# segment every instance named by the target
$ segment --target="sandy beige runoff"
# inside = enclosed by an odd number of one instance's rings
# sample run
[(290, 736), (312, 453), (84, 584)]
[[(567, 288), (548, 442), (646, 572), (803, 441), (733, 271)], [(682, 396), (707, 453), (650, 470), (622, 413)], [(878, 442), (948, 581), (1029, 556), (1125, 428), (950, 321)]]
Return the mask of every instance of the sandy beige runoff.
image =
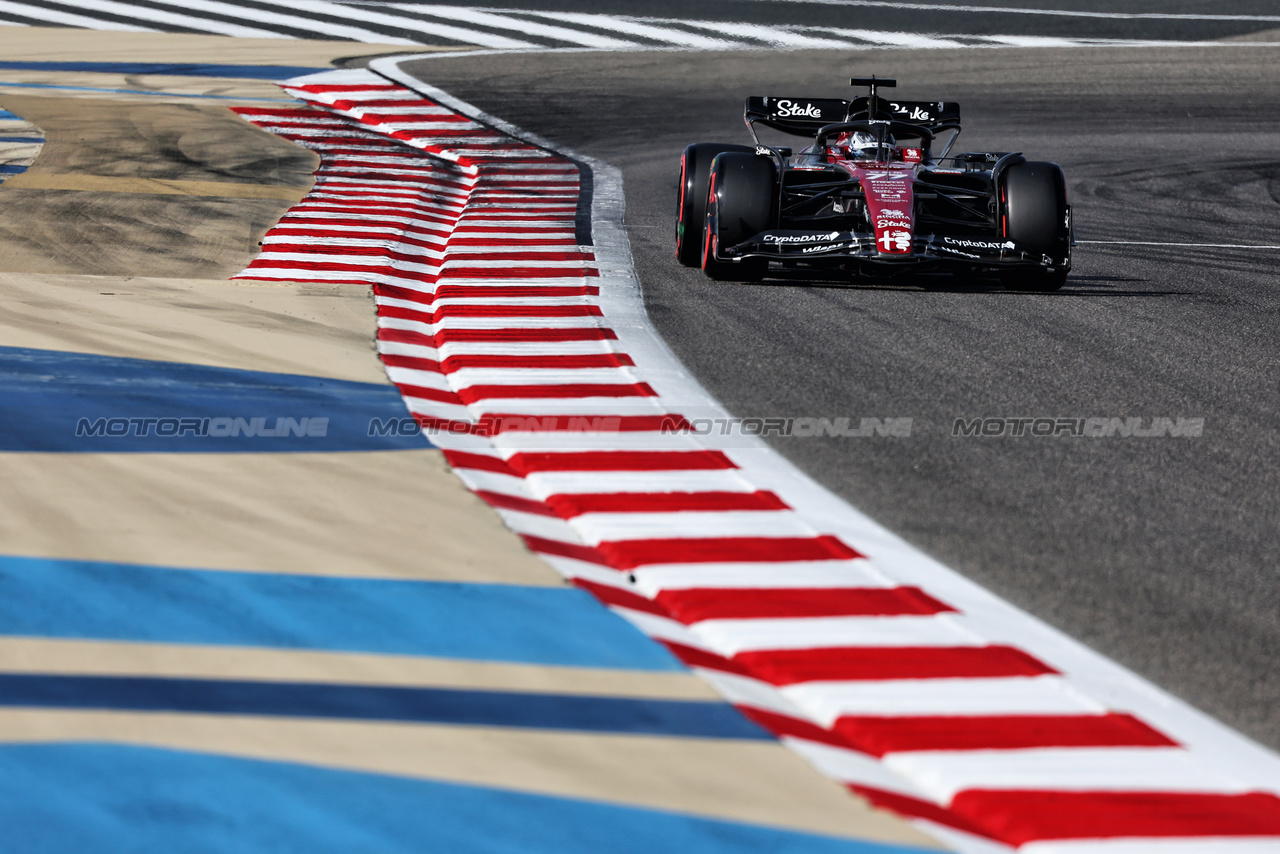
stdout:
[(0, 292), (5, 308), (0, 314), (0, 345), (93, 353), (101, 355), (182, 362), (232, 368), (317, 376), (371, 383), (388, 382), (374, 347), (375, 308), (370, 289), (349, 286), (169, 278), (0, 273)]
[(189, 645), (15, 637), (0, 637), (0, 671), (8, 673), (52, 673), (68, 675), (140, 676), (421, 687), (534, 692), (562, 694), (688, 700), (714, 700), (718, 698), (706, 683), (689, 672), (658, 672), (523, 664), (444, 658), (247, 647)]
[(265, 231), (312, 187), (318, 156), (246, 123), (220, 103), (125, 103), (102, 99), (83, 101), (54, 97), (0, 93), (0, 105), (40, 127), (47, 139), (37, 160), (18, 182), (0, 185), (0, 271), (225, 279), (242, 269), (256, 254)]
[[(413, 47), (324, 40), (248, 39), (188, 34), (112, 32), (108, 33), (62, 28), (0, 26), (0, 55), (7, 61), (54, 62), (61, 61), (278, 66), (328, 68), (335, 62), (363, 64), (363, 58), (386, 54), (462, 50), (466, 48)], [(177, 102), (184, 96), (213, 95), (231, 99), (270, 99), (290, 103), (273, 81), (166, 75), (133, 75), (98, 72), (64, 72), (8, 69), (0, 71), (0, 92), (28, 93), (34, 90), (5, 83), (64, 86), (57, 96), (76, 100), (106, 98), (127, 102), (167, 100)], [(111, 93), (78, 90), (74, 87), (120, 90)], [(145, 91), (150, 94), (134, 95), (123, 90)], [(291, 76), (282, 71), (281, 79)]]
[(299, 763), (654, 808), (707, 817), (841, 836), (937, 848), (936, 844), (896, 818), (867, 806), (818, 774), (779, 743), (392, 723), (316, 721), (308, 719), (77, 711), (0, 709), (0, 742), (103, 741)]
[(5, 182), (12, 188), (48, 190), (61, 190), (158, 195), (219, 196), (233, 198), (280, 199), (295, 203), (305, 194), (294, 188), (286, 186), (205, 181), (191, 181), (71, 174), (22, 173), (11, 177)]
[(211, 454), (122, 454), (0, 453), (0, 543), (7, 554), (201, 568), (364, 577), (490, 582), (551, 586), (562, 584), (560, 576), (526, 550), (518, 538), (501, 527), (496, 515), (449, 473), (438, 450), (380, 452)]
[[(408, 49), (403, 45), (383, 45), (327, 40), (229, 38), (215, 35), (116, 32), (105, 32), (52, 27), (0, 26), (0, 51), (7, 61), (30, 61), (127, 62), (328, 67), (336, 61), (396, 53), (424, 53), (435, 49), (425, 46)], [(238, 85), (239, 80), (225, 85)]]

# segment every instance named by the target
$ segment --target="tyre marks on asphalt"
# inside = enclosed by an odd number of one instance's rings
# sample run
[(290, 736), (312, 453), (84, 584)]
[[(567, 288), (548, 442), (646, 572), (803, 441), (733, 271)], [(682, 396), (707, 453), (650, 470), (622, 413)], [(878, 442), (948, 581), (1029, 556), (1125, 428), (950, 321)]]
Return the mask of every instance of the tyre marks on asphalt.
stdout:
[(43, 133), (39, 128), (9, 110), (0, 109), (0, 183), (10, 180), (15, 176), (26, 172), (39, 154), (45, 141)]
[[(972, 610), (940, 590), (953, 584), (883, 544), (884, 533), (864, 523), (859, 537), (829, 535), (830, 507), (813, 516), (793, 510), (768, 458), (745, 451), (708, 446), (679, 428), (687, 420), (666, 376), (646, 370), (654, 350), (624, 311), (627, 279), (615, 277), (619, 248), (575, 245), (581, 164), (368, 72), (338, 72), (294, 81), (286, 89), (314, 106), (304, 114), (242, 108), (243, 116), (322, 154), (316, 189), (282, 221), (243, 276), (369, 283), (378, 299), (379, 351), (392, 380), (464, 482), (493, 505), (530, 548), (696, 669), (737, 706), (819, 768), (880, 807), (898, 812), (964, 850), (1064, 850), (1096, 844), (1170, 852), (1226, 836), (1273, 846), (1280, 835), (1280, 799), (1264, 765), (1224, 763), (1202, 731), (1175, 715), (1151, 719), (1124, 691), (1148, 692), (1130, 676), (1127, 690), (1097, 688), (1111, 667), (1073, 648), (1066, 664), (1022, 646), (1041, 631), (1003, 604), (982, 601)], [(598, 168), (593, 175), (597, 205), (609, 202)]]

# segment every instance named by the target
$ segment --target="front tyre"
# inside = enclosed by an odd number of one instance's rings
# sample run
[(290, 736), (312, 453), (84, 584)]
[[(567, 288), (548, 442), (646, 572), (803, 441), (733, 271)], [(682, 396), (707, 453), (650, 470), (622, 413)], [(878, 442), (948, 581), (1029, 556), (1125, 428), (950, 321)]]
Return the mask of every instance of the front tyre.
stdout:
[(759, 281), (767, 273), (767, 259), (749, 258), (734, 262), (721, 260), (721, 248), (734, 246), (770, 228), (776, 220), (777, 171), (772, 160), (751, 153), (727, 152), (717, 156), (711, 166), (708, 188), (701, 260), (702, 270), (713, 279), (731, 281)]
[(1057, 290), (1065, 284), (1070, 263), (1070, 225), (1064, 174), (1055, 163), (1028, 161), (1011, 165), (1002, 175), (1002, 189), (1005, 236), (1030, 253), (1047, 257), (1056, 263), (1051, 267), (1040, 266), (1008, 269), (1001, 272), (1001, 281), (1008, 289), (1043, 292)]
[(682, 154), (681, 161), (676, 224), (676, 257), (682, 265), (694, 267), (700, 266), (703, 247), (703, 234), (706, 212), (710, 167), (716, 155), (725, 152), (753, 152), (753, 149), (740, 145), (713, 143), (699, 143), (688, 146)]

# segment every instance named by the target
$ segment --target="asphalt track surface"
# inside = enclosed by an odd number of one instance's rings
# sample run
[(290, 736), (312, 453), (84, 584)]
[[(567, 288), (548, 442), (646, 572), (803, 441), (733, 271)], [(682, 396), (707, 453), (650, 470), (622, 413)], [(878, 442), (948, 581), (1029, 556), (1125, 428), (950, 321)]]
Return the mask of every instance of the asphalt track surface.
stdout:
[[(961, 101), (965, 127), (958, 150), (1016, 150), (1064, 165), (1080, 240), (1280, 245), (1280, 82), (1273, 73), (1273, 47), (1123, 49), (602, 54), (589, 52), (492, 55), (427, 60), (409, 67), (418, 77), (536, 134), (622, 167), (635, 263), (654, 325), (697, 378), (737, 416), (912, 417), (911, 438), (774, 438), (773, 445), (812, 476), (912, 543), (1014, 603), (1265, 744), (1280, 747), (1280, 587), (1277, 583), (1280, 464), (1276, 274), (1280, 250), (1081, 243), (1067, 288), (1053, 295), (1014, 294), (987, 280), (834, 283), (803, 279), (754, 285), (716, 284), (674, 261), (672, 240), (678, 156), (689, 141), (748, 141), (741, 123), (741, 100), (750, 94), (846, 97), (849, 74), (897, 76), (900, 98)], [(957, 417), (1204, 417), (1201, 438), (953, 438)], [(1201, 37), (1196, 24), (1184, 23), (1183, 39)]]

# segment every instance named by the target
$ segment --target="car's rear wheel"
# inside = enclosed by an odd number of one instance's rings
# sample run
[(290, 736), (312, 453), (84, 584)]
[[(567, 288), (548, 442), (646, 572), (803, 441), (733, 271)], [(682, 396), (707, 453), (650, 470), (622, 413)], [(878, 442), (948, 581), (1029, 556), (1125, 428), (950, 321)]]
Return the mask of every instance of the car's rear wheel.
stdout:
[(1061, 288), (1066, 281), (1070, 249), (1070, 232), (1064, 174), (1057, 164), (1045, 162), (1022, 162), (1010, 166), (1002, 175), (1002, 188), (1005, 235), (1025, 251), (1055, 259), (1056, 265), (1013, 268), (1002, 271), (1001, 280), (1006, 287), (1017, 290), (1052, 291)]
[(712, 163), (708, 185), (701, 265), (705, 273), (713, 279), (736, 281), (759, 281), (767, 271), (767, 260), (760, 258), (749, 258), (734, 262), (721, 260), (720, 248), (734, 246), (769, 228), (775, 220), (775, 205), (777, 194), (777, 172), (773, 160), (751, 153), (727, 152), (718, 155)]
[(681, 161), (676, 228), (676, 256), (682, 265), (695, 267), (700, 265), (703, 246), (703, 232), (706, 215), (706, 204), (711, 163), (717, 154), (724, 152), (754, 152), (750, 148), (740, 145), (713, 143), (699, 143), (688, 146), (682, 154)]

